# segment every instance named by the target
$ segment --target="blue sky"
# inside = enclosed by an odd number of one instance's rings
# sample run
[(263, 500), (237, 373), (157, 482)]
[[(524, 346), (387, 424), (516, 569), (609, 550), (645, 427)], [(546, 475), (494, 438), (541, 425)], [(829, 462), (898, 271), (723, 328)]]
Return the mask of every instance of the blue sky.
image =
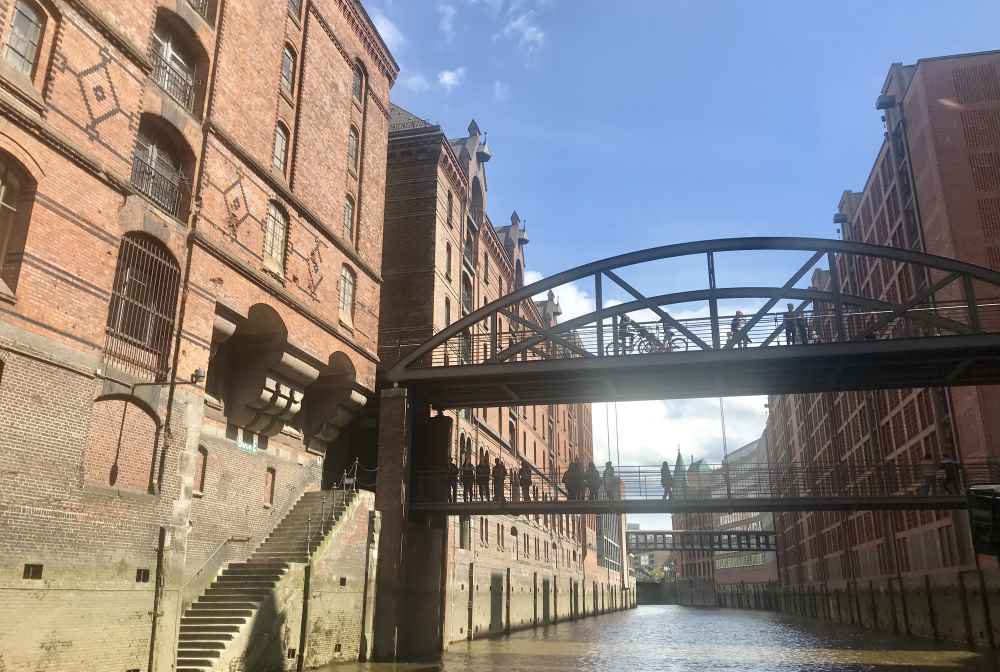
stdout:
[[(391, 98), (417, 115), (443, 125), (450, 136), (463, 135), (471, 117), (487, 132), (494, 157), (489, 167), (489, 213), (501, 225), (515, 208), (528, 223), (531, 239), (527, 264), (534, 278), (617, 253), (676, 242), (743, 235), (837, 236), (831, 220), (842, 190), (862, 188), (884, 133), (874, 103), (891, 62), (913, 63), (917, 58), (1000, 48), (1000, 2), (951, 0), (801, 2), (528, 0), (371, 0), (365, 4), (402, 68)], [(716, 459), (721, 455), (717, 400), (618, 404), (623, 463), (650, 463), (675, 454), (679, 443), (686, 454)], [(752, 439), (764, 426), (763, 398), (728, 399), (730, 449)], [(733, 281), (761, 276), (761, 263), (733, 257), (725, 269)], [(565, 307), (582, 311), (588, 302), (587, 287), (569, 287), (560, 296)], [(681, 267), (670, 275), (670, 287), (700, 282), (695, 268)], [(597, 452), (605, 451), (604, 406), (594, 407)], [(791, 274), (801, 259), (777, 259), (768, 271)], [(637, 271), (636, 279), (650, 292), (664, 276)]]

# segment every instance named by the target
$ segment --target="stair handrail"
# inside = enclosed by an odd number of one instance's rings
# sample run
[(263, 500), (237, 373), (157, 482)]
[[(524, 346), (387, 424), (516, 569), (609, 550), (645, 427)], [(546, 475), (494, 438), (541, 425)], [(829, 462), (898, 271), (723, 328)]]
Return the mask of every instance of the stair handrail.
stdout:
[[(231, 544), (240, 543), (249, 545), (252, 540), (250, 536), (231, 536), (220, 543), (192, 575), (182, 584), (181, 591), (182, 602), (184, 601), (188, 590), (196, 581), (205, 581), (204, 574), (213, 566), (212, 573), (213, 577), (218, 570), (228, 559), (218, 563), (214, 563), (222, 551), (228, 549)], [(203, 592), (199, 589), (198, 593)]]

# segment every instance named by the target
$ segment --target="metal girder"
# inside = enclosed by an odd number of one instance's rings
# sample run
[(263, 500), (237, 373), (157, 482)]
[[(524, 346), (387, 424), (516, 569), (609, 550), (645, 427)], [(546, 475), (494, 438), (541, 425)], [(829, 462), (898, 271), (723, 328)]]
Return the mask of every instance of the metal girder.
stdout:
[[(905, 314), (906, 311), (922, 302), (928, 298), (932, 298), (934, 294), (961, 276), (956, 273), (950, 273), (904, 304), (895, 306), (891, 313), (883, 317), (876, 322), (862, 333), (855, 337), (855, 340), (862, 340), (872, 334), (876, 333), (895, 319)], [(979, 330), (977, 325), (974, 330)]]
[(645, 307), (651, 310), (672, 327), (675, 328), (699, 346), (702, 350), (707, 350), (711, 349), (709, 345), (691, 331), (684, 325), (671, 316), (658, 305), (652, 302), (630, 284), (612, 271), (605, 271), (604, 274), (632, 296), (638, 301), (642, 302)]
[[(541, 326), (533, 322), (524, 319), (509, 311), (501, 309), (499, 312), (505, 316), (508, 320), (515, 322), (571, 350), (585, 357), (592, 357), (593, 355), (550, 329)], [(499, 358), (502, 353), (497, 353), (496, 357)]]
[[(909, 250), (849, 241), (808, 238), (748, 237), (693, 242), (650, 248), (604, 259), (561, 272), (522, 288), (476, 311), (447, 327), (401, 359), (387, 374), (389, 381), (400, 382), (406, 379), (406, 370), (443, 343), (499, 310), (546, 291), (580, 279), (616, 269), (652, 261), (702, 254), (713, 254), (722, 252), (764, 250), (805, 251), (816, 253), (878, 257), (902, 263), (914, 264), (923, 268), (961, 274), (968, 288), (974, 279), (1000, 288), (1000, 273), (964, 262)], [(845, 294), (826, 298), (837, 307), (847, 303), (863, 305), (860, 297)], [(705, 297), (712, 301), (724, 298), (721, 294), (711, 293)], [(584, 324), (597, 318), (597, 313), (607, 315), (603, 306)], [(772, 293), (764, 295), (775, 299), (774, 288), (768, 288)], [(749, 297), (742, 295), (734, 298), (765, 298), (760, 295)], [(954, 329), (954, 325), (941, 328)]]

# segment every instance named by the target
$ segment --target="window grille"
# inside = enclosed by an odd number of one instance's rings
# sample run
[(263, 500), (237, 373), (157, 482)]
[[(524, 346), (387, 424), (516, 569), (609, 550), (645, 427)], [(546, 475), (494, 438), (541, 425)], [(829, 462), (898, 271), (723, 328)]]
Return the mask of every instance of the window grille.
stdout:
[(12, 66), (29, 77), (33, 75), (43, 28), (43, 15), (38, 7), (34, 3), (23, 0), (18, 0), (15, 5), (13, 22), (6, 49), (5, 58)]
[(352, 322), (353, 316), (355, 289), (355, 277), (353, 271), (346, 266), (342, 266), (341, 279), (339, 297), (339, 307), (341, 319), (348, 322)]
[(150, 57), (153, 62), (152, 78), (169, 96), (188, 110), (193, 112), (195, 85), (193, 61), (179, 49), (173, 38), (157, 31), (154, 35), (153, 49)]
[(263, 251), (265, 258), (272, 260), (283, 272), (284, 266), (288, 221), (286, 214), (273, 202), (269, 202), (268, 206), (267, 217), (265, 225), (264, 247)]
[(280, 123), (276, 126), (272, 157), (272, 164), (275, 169), (284, 173), (286, 165), (289, 136), (288, 130)]
[(166, 379), (179, 283), (179, 266), (169, 251), (152, 238), (139, 234), (129, 234), (122, 238), (111, 299), (107, 328), (106, 356), (125, 372), (144, 379), (161, 380)]
[(144, 134), (140, 133), (133, 161), (131, 182), (134, 187), (149, 198), (156, 204), (175, 217), (182, 218), (188, 192), (186, 179), (182, 173), (179, 160), (161, 143)]

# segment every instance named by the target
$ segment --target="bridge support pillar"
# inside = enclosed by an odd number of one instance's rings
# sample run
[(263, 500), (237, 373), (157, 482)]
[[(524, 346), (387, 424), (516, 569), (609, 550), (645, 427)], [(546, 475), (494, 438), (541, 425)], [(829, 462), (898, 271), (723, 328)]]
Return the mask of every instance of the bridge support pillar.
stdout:
[(413, 470), (431, 469), (445, 471), (449, 454), (451, 419), (445, 416), (429, 418), (428, 407), (409, 397), (405, 388), (390, 388), (381, 393), (378, 438), (378, 474), (376, 484), (376, 506), (382, 516), (372, 657), (377, 661), (431, 661), (440, 657), (444, 644), (444, 598), (447, 539), (447, 516), (439, 514), (409, 514), (411, 474)]

